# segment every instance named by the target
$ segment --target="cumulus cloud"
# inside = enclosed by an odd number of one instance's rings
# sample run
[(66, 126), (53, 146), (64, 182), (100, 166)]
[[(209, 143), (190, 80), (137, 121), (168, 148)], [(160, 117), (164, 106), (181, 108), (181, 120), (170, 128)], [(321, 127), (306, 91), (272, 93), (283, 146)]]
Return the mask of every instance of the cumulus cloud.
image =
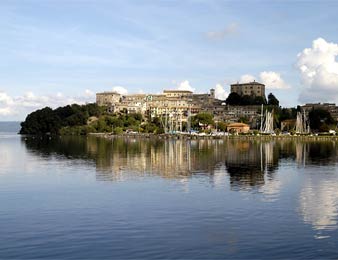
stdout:
[(223, 39), (228, 36), (235, 35), (238, 33), (239, 28), (238, 24), (234, 23), (232, 23), (228, 25), (223, 29), (218, 31), (210, 31), (206, 33), (207, 38), (214, 40), (218, 40)]
[(255, 76), (248, 74), (242, 75), (239, 82), (242, 83), (246, 83), (255, 81), (259, 81), (261, 83), (265, 85), (267, 89), (286, 89), (290, 88), (290, 85), (289, 85), (284, 81), (279, 73), (271, 71), (264, 71), (259, 74), (258, 80), (257, 80)]
[(178, 85), (177, 89), (180, 90), (186, 90), (194, 92), (195, 91), (195, 87), (194, 89), (190, 84), (188, 80), (183, 80), (185, 81), (180, 82)]
[(266, 88), (273, 89), (287, 89), (291, 87), (282, 79), (280, 74), (276, 72), (270, 71), (264, 71), (260, 73), (260, 79), (263, 84), (266, 85)]
[(12, 105), (13, 103), (14, 102), (12, 97), (11, 97), (6, 93), (2, 91), (0, 93), (0, 104), (3, 105)]
[(215, 91), (215, 96), (217, 99), (224, 100), (227, 98), (229, 94), (221, 84), (216, 84)]
[[(96, 94), (92, 91), (88, 89), (86, 89), (84, 93), (85, 96), (88, 97), (94, 97), (95, 95)], [(60, 94), (62, 94), (61, 92)]]
[(243, 75), (242, 75), (239, 82), (242, 83), (246, 83), (255, 81), (256, 79), (254, 76), (247, 74)]
[(126, 95), (128, 94), (128, 90), (125, 88), (121, 86), (114, 86), (112, 89), (113, 91), (118, 93), (122, 95)]
[(338, 53), (338, 44), (329, 42), (322, 38), (318, 38), (312, 42), (311, 48), (306, 48), (297, 55), (297, 61), (296, 66), (300, 72), (301, 79), (303, 84), (303, 89), (299, 97), (300, 101), (312, 102), (313, 101), (338, 101), (338, 63), (336, 60)]
[(95, 101), (95, 94), (89, 90), (85, 90), (84, 93), (76, 96), (66, 96), (59, 92), (54, 94), (46, 95), (37, 95), (32, 92), (27, 92), (19, 96), (11, 96), (7, 93), (3, 91), (0, 91), (0, 117), (7, 118), (15, 116), (22, 118), (27, 114), (37, 109), (42, 108), (48, 106), (54, 108), (59, 106), (63, 106), (76, 103), (79, 104), (83, 104)]

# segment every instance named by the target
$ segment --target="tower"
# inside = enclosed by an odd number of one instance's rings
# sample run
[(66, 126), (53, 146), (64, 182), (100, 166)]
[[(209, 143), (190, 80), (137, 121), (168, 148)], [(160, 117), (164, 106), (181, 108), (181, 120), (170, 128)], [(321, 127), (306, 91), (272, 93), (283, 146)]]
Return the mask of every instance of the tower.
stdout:
[(213, 98), (215, 98), (215, 89), (210, 89), (210, 96)]

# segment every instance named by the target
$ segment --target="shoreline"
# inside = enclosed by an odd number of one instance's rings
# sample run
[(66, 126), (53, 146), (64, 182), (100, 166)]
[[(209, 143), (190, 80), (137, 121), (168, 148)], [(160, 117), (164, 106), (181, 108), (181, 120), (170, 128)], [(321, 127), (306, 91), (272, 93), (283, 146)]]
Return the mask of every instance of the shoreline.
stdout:
[(274, 135), (276, 136), (270, 135), (222, 135), (218, 136), (208, 135), (203, 136), (188, 134), (149, 134), (141, 133), (125, 134), (127, 133), (117, 135), (113, 134), (103, 133), (90, 133), (89, 136), (93, 136), (110, 139), (120, 137), (127, 137), (145, 139), (155, 138), (158, 139), (168, 139), (191, 140), (216, 140), (220, 139), (225, 140), (232, 140), (236, 139), (241, 140), (309, 140), (316, 141), (331, 140), (338, 141), (338, 135), (294, 135)]

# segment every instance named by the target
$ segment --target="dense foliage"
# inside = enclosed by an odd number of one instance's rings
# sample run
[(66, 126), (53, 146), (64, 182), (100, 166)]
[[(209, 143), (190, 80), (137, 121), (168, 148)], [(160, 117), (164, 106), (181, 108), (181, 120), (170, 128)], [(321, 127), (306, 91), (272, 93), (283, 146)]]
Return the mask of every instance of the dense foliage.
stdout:
[(203, 129), (209, 126), (209, 125), (213, 125), (214, 123), (213, 119), (213, 115), (208, 113), (200, 113), (192, 117), (191, 122), (191, 127), (194, 129)]
[(266, 105), (266, 101), (264, 97), (257, 96), (244, 95), (242, 96), (234, 92), (231, 92), (228, 97), (225, 101), (227, 105)]
[(328, 132), (330, 128), (330, 125), (333, 125), (335, 122), (331, 115), (328, 111), (320, 109), (314, 109), (309, 112), (310, 129), (315, 131), (322, 132)]
[(42, 134), (63, 135), (86, 135), (90, 133), (109, 133), (120, 134), (124, 132), (132, 132), (155, 133), (159, 134), (164, 132), (162, 121), (156, 117), (151, 120), (145, 121), (140, 113), (129, 114), (125, 113), (117, 114), (107, 114), (105, 107), (100, 107), (95, 104), (79, 105), (74, 104), (63, 107), (60, 107), (54, 110), (48, 107), (35, 111), (28, 115), (25, 121), (21, 123), (21, 127), (20, 134), (29, 134), (38, 135)]
[(275, 106), (277, 106), (278, 108), (279, 104), (279, 100), (271, 93), (269, 93), (268, 98), (268, 105)]
[(25, 121), (21, 123), (21, 127), (20, 134), (36, 134), (34, 135), (43, 134), (59, 134), (62, 127), (81, 126), (86, 125), (88, 118), (93, 116), (97, 117), (103, 114), (105, 110), (105, 108), (97, 106), (96, 104), (92, 103), (93, 104), (79, 105), (75, 104), (71, 105), (68, 105), (64, 107), (60, 107), (54, 110), (48, 107), (35, 111), (31, 113), (26, 117)]

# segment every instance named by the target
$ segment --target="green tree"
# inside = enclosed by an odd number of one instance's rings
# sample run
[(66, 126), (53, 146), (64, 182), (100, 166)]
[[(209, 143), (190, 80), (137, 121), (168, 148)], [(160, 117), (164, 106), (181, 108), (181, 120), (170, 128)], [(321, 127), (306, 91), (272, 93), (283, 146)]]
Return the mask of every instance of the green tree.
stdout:
[(240, 101), (240, 105), (253, 105), (254, 103), (254, 98), (253, 96), (245, 95), (243, 96), (242, 96)]
[(25, 121), (21, 123), (21, 127), (20, 134), (54, 134), (52, 135), (58, 134), (61, 127), (62, 126), (61, 121), (57, 114), (51, 108), (47, 107), (44, 108), (33, 112), (27, 116)]
[(266, 105), (267, 102), (266, 101), (265, 97), (260, 96), (256, 96), (253, 101), (253, 104), (256, 105)]
[(222, 122), (218, 122), (217, 125), (218, 130), (222, 131), (222, 132), (226, 131), (227, 125), (226, 123)]
[(249, 123), (249, 118), (245, 116), (239, 118), (239, 122), (247, 124)]
[(279, 100), (271, 93), (269, 93), (268, 98), (268, 105), (275, 106), (279, 106)]
[(313, 130), (316, 130), (322, 132), (324, 131), (328, 131), (328, 126), (334, 124), (335, 122), (331, 115), (328, 111), (321, 109), (312, 109), (309, 113), (310, 128)]
[(234, 92), (232, 94), (231, 92), (226, 100), (227, 105), (259, 105), (263, 104), (264, 105), (266, 104), (266, 100), (265, 97), (249, 95), (245, 95), (241, 96), (238, 94)]
[(201, 126), (205, 127), (209, 125), (213, 125), (214, 123), (213, 119), (213, 115), (208, 113), (200, 113), (193, 117), (192, 118), (192, 127), (195, 128), (200, 128), (200, 126)]
[(241, 101), (241, 96), (234, 92), (232, 92), (232, 94), (231, 92), (225, 101), (227, 105), (240, 105)]
[[(35, 111), (29, 114), (21, 125), (20, 134), (45, 134), (49, 133), (54, 134), (60, 134), (60, 130), (64, 127), (68, 127), (61, 132), (64, 133), (87, 132), (86, 128), (80, 128), (75, 126), (86, 126), (89, 116), (94, 116), (98, 117), (104, 114), (104, 108), (100, 107), (92, 103), (93, 104), (80, 105), (76, 104), (60, 107), (54, 110), (48, 107)], [(69, 127), (74, 127), (73, 129)], [(90, 129), (87, 131), (91, 131)]]

